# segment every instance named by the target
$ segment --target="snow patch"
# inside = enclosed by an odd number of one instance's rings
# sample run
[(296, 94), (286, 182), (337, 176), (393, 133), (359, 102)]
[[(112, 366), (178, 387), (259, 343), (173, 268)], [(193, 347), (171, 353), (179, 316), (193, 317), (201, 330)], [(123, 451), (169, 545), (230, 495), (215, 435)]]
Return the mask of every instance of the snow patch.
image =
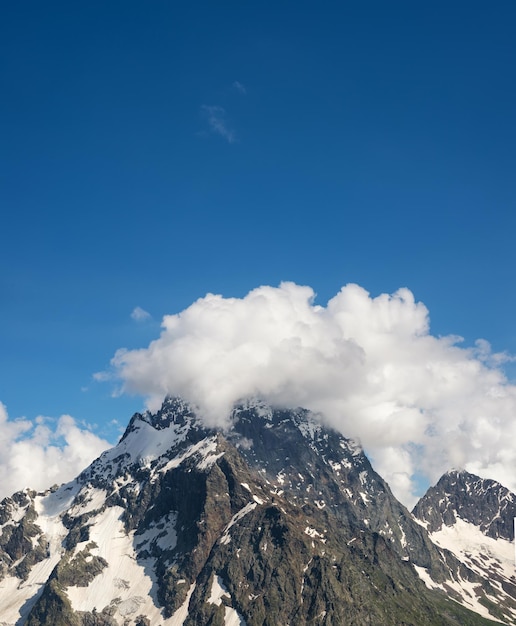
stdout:
[(370, 500), (369, 496), (365, 493), (363, 492), (359, 492), (359, 494), (365, 504), (369, 504)]
[(323, 533), (319, 533), (316, 529), (307, 526), (303, 532), (312, 538), (319, 538), (325, 544), (326, 540)]
[(225, 607), (225, 617), (224, 626), (246, 626), (246, 623), (243, 617), (234, 609), (230, 607)]
[[(512, 585), (516, 584), (514, 565), (514, 543), (501, 538), (495, 539), (488, 537), (476, 526), (458, 518), (452, 526), (443, 525), (440, 530), (429, 535), (436, 545), (449, 550), (462, 562), (483, 577), (488, 576), (490, 585), (493, 592), (487, 596), (490, 600), (501, 607), (507, 594), (504, 588), (507, 584)], [(453, 588), (460, 593), (463, 599), (463, 603), (482, 615), (493, 618), (482, 605), (477, 602), (477, 598), (468, 581), (460, 579)], [(516, 610), (510, 609), (512, 620), (516, 619)], [(473, 599), (469, 598), (473, 592)]]
[[(516, 584), (514, 573), (514, 547), (513, 543), (503, 539), (495, 539), (485, 536), (478, 527), (457, 517), (455, 524), (449, 526), (443, 525), (441, 529), (430, 535), (432, 540), (437, 546), (451, 551), (463, 563), (483, 577), (489, 576), (490, 587), (494, 589), (494, 594), (487, 597), (496, 604), (500, 604), (506, 594), (503, 583)], [(496, 620), (479, 601), (479, 584), (470, 582), (460, 577), (456, 580), (448, 581), (443, 585), (437, 585), (423, 568), (416, 567), (416, 571), (429, 588), (440, 588), (446, 592), (452, 589), (459, 595), (461, 604), (481, 615)], [(516, 616), (516, 611), (511, 611), (514, 620)]]
[[(190, 600), (196, 586), (195, 581), (191, 586), (188, 592), (184, 602), (174, 613), (171, 618), (170, 618), (164, 622), (165, 626), (182, 626), (184, 622), (188, 616), (188, 612)], [(151, 624), (154, 623), (151, 619)]]
[(143, 548), (149, 550), (156, 546), (162, 550), (166, 550), (175, 548), (177, 541), (177, 534), (176, 530), (177, 514), (173, 512), (166, 515), (156, 522), (152, 522), (145, 531), (134, 536), (134, 544), (139, 551)]
[(231, 597), (227, 589), (224, 585), (221, 577), (217, 575), (218, 576), (214, 576), (210, 593), (210, 597), (208, 599), (208, 603), (214, 604), (218, 606), (222, 603), (222, 597), (225, 596), (229, 598)]
[(184, 424), (173, 424), (164, 429), (157, 430), (142, 417), (134, 421), (133, 429), (126, 438), (119, 442), (117, 446), (103, 453), (99, 460), (101, 466), (105, 467), (116, 462), (118, 467), (127, 467), (134, 463), (138, 463), (142, 466), (148, 466), (167, 451), (185, 440), (190, 429), (193, 418), (186, 419)]
[(256, 508), (257, 504), (256, 502), (251, 502), (246, 504), (243, 508), (234, 515), (229, 523), (226, 527), (222, 536), (220, 539), (220, 543), (225, 544), (229, 544), (231, 540), (229, 533), (230, 528), (246, 515)]
[(401, 534), (400, 542), (402, 547), (405, 548), (406, 548), (408, 544), (407, 540), (406, 535), (402, 526), (398, 520), (398, 526), (400, 530)]
[(299, 418), (294, 420), (295, 423), (301, 433), (304, 437), (313, 441), (316, 440), (316, 435), (320, 434), (322, 429), (320, 424), (313, 415), (309, 414), (310, 415), (304, 416), (300, 419)]
[(69, 511), (70, 516), (75, 518), (81, 515), (99, 510), (104, 504), (106, 500), (107, 494), (106, 490), (102, 489), (98, 489), (88, 485), (81, 490), (78, 495), (81, 500), (72, 506)]
[(219, 453), (215, 453), (217, 446), (216, 440), (205, 447), (207, 448), (202, 450), (202, 460), (197, 464), (197, 468), (202, 471), (206, 470), (213, 466), (218, 459), (224, 456), (224, 452)]
[[(485, 575), (486, 568), (494, 568), (497, 572), (513, 582), (515, 573), (514, 564), (514, 543), (501, 538), (494, 539), (483, 534), (478, 527), (459, 518), (458, 518), (453, 526), (443, 526), (440, 530), (431, 534), (432, 541), (440, 547), (450, 550), (463, 562), (473, 569)], [(483, 563), (482, 570), (476, 567), (471, 555), (479, 555)]]
[[(179, 466), (186, 459), (199, 452), (203, 458), (200, 462), (201, 466), (206, 459), (216, 448), (216, 435), (204, 439), (190, 446), (181, 454), (169, 460), (159, 467), (159, 473), (164, 473)], [(207, 460), (206, 468), (209, 467), (209, 464), (216, 461), (216, 459), (211, 458)]]
[(146, 615), (152, 623), (162, 623), (167, 626), (174, 624), (169, 620), (164, 620), (155, 597), (155, 582), (153, 568), (154, 561), (150, 559), (138, 561), (136, 557), (134, 532), (126, 533), (122, 522), (123, 508), (117, 506), (108, 508), (93, 519), (90, 528), (90, 539), (77, 545), (76, 551), (83, 550), (89, 542), (94, 542), (98, 546), (89, 550), (92, 555), (102, 557), (109, 564), (93, 580), (87, 588), (71, 586), (66, 590), (74, 611), (86, 611), (101, 610), (110, 604), (116, 608), (114, 619), (121, 625), (126, 616), (138, 612)]
[(70, 504), (77, 490), (68, 489), (66, 485), (52, 494), (35, 496), (34, 507), (38, 517), (35, 523), (40, 527), (49, 544), (48, 549), (48, 557), (33, 566), (26, 581), (20, 581), (18, 577), (8, 576), (2, 580), (0, 586), (0, 603), (2, 610), (1, 619), (7, 623), (15, 624), (24, 623), (27, 616), (42, 589), (64, 552), (63, 541), (68, 531), (61, 522), (60, 514)]

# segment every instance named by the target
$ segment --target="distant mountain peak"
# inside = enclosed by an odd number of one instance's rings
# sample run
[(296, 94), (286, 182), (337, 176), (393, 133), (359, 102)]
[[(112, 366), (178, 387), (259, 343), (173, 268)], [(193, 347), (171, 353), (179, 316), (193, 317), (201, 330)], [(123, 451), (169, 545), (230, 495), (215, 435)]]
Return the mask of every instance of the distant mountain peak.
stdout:
[(514, 540), (514, 517), (516, 517), (516, 496), (501, 484), (496, 481), (479, 477), (464, 470), (454, 469), (444, 474), (435, 486), (431, 487), (414, 508), (413, 513), (418, 519), (427, 523), (429, 531), (433, 532), (439, 530), (443, 524), (449, 526), (454, 524), (458, 518), (475, 525), (487, 536), (495, 538), (503, 538), (510, 541)]
[[(464, 470), (451, 470), (442, 476), (436, 485), (430, 488), (413, 509), (413, 514), (427, 529), (433, 542), (441, 548), (454, 554), (466, 569), (479, 577), (481, 584), (474, 587), (477, 596), (485, 595), (481, 602), (482, 606), (492, 609), (492, 614), (503, 623), (514, 624), (516, 619), (516, 586), (514, 544), (514, 519), (516, 515), (516, 496), (496, 481), (479, 477)], [(463, 600), (467, 604), (473, 600), (463, 591)]]

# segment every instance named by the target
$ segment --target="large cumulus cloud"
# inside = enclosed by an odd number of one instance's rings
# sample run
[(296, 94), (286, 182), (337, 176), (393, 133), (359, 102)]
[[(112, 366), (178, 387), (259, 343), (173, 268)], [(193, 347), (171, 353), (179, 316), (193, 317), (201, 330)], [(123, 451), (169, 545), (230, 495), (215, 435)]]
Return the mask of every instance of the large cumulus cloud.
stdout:
[(112, 361), (113, 373), (121, 381), (121, 391), (145, 395), (149, 408), (156, 408), (166, 394), (180, 395), (198, 406), (208, 424), (225, 426), (233, 403), (247, 396), (260, 396), (274, 404), (306, 407), (322, 413), (330, 423), (347, 436), (360, 438), (378, 470), (387, 478), (396, 494), (409, 505), (414, 499), (414, 476), (423, 475), (432, 481), (450, 467), (460, 467), (497, 479), (516, 490), (516, 449), (515, 442), (516, 387), (508, 383), (501, 368), (505, 356), (492, 354), (486, 341), (479, 341), (474, 348), (462, 348), (458, 337), (436, 337), (430, 333), (428, 309), (406, 289), (372, 298), (360, 285), (348, 284), (324, 306), (315, 305), (313, 289), (285, 282), (278, 287), (261, 286), (240, 299), (208, 294), (180, 313), (163, 317), (161, 336), (141, 350), (118, 350)]
[(108, 442), (100, 438), (86, 428), (81, 428), (70, 415), (62, 415), (58, 420), (40, 416), (32, 420), (23, 418), (14, 420), (9, 418), (5, 405), (0, 402), (0, 499), (10, 495), (17, 491), (28, 487), (32, 489), (43, 490), (55, 483), (59, 484), (76, 477), (85, 467), (110, 446)]

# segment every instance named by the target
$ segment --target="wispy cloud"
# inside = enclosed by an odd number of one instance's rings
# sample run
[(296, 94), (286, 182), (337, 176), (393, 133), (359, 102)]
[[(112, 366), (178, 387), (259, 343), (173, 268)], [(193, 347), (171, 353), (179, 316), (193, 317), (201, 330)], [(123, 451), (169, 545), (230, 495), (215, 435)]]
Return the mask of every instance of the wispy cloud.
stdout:
[(147, 396), (149, 408), (156, 408), (165, 394), (180, 395), (198, 406), (208, 423), (226, 425), (234, 401), (257, 394), (275, 405), (302, 406), (320, 412), (347, 437), (358, 437), (397, 495), (408, 505), (414, 503), (415, 475), (424, 474), (432, 482), (451, 467), (462, 467), (477, 474), (496, 479), (515, 491), (516, 386), (508, 382), (500, 366), (508, 356), (493, 354), (487, 342), (478, 342), (474, 348), (462, 348), (458, 337), (437, 337), (430, 333), (428, 309), (406, 289), (372, 298), (361, 286), (348, 284), (324, 306), (315, 305), (313, 289), (287, 282), (276, 288), (262, 285), (243, 298), (227, 298), (209, 293), (180, 313), (163, 317), (161, 336), (144, 349), (118, 351), (113, 359), (113, 373), (121, 382), (125, 391)]
[(212, 134), (216, 134), (220, 136), (230, 143), (235, 143), (237, 139), (235, 131), (230, 127), (226, 118), (226, 112), (223, 107), (216, 105), (201, 105), (201, 112), (202, 115), (208, 123), (209, 130)]
[(232, 85), (234, 89), (240, 93), (240, 94), (245, 95), (247, 94), (247, 90), (245, 86), (240, 82), (238, 81), (234, 81)]
[(149, 312), (138, 306), (136, 307), (135, 307), (131, 313), (131, 318), (136, 321), (143, 321), (148, 319), (152, 317), (151, 316)]

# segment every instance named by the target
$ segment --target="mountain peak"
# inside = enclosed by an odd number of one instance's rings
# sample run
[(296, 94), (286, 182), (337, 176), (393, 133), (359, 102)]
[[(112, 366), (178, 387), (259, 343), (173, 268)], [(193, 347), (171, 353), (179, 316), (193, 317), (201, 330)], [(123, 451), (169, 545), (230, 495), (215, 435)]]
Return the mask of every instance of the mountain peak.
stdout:
[(483, 607), (492, 607), (494, 616), (504, 623), (514, 624), (516, 616), (516, 582), (514, 564), (514, 519), (516, 515), (516, 496), (496, 481), (479, 477), (464, 470), (452, 470), (442, 476), (435, 486), (430, 488), (414, 508), (413, 513), (429, 532), (432, 541), (443, 550), (451, 552), (458, 560), (463, 568), (470, 572), (470, 578), (466, 578), (461, 594), (467, 605), (473, 596), (466, 591), (472, 574), (478, 576), (478, 581), (484, 581), (473, 588)]
[(458, 518), (464, 521), (475, 525), (488, 537), (503, 538), (509, 541), (514, 540), (514, 517), (516, 517), (516, 496), (501, 484), (491, 479), (482, 478), (467, 471), (454, 469), (444, 474), (435, 486), (429, 488), (427, 492), (417, 504), (412, 512), (416, 517), (427, 524), (430, 532), (438, 531), (443, 525), (452, 526)]
[(135, 413), (131, 419), (121, 439), (122, 442), (134, 429), (138, 427), (138, 423), (142, 421), (150, 425), (157, 430), (164, 430), (172, 426), (181, 427), (201, 426), (200, 421), (197, 417), (194, 408), (180, 397), (167, 396), (164, 400), (160, 409), (154, 413), (148, 410), (143, 413)]
[[(46, 494), (18, 494), (0, 506), (0, 611), (5, 624), (61, 626), (140, 626), (151, 624), (195, 626), (289, 624), (380, 623), (389, 626), (422, 626), (468, 624), (479, 626), (485, 621), (424, 586), (446, 588), (461, 565), (431, 542), (427, 532), (394, 497), (385, 481), (375, 472), (359, 444), (326, 426), (320, 416), (307, 410), (274, 407), (257, 398), (243, 400), (230, 412), (228, 429), (208, 429), (193, 407), (179, 398), (166, 398), (159, 411), (134, 414), (120, 443), (93, 462), (75, 481)], [(482, 579), (467, 568), (467, 584)]]

